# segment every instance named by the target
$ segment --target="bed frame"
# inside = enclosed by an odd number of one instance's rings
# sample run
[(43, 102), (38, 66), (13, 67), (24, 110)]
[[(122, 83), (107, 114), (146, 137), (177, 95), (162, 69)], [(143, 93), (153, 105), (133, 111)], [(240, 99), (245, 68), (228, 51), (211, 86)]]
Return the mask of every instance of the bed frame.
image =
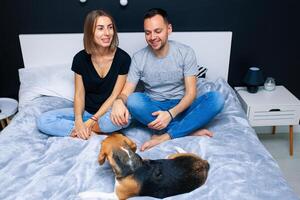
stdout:
[[(19, 35), (24, 64), (25, 68), (34, 67), (51, 66), (59, 64), (69, 64), (65, 66), (70, 66), (74, 55), (83, 48), (83, 41), (82, 43), (83, 34), (81, 33), (67, 34), (23, 34)], [(170, 35), (169, 39), (181, 42), (190, 46), (195, 50), (199, 66), (203, 66), (208, 68), (207, 77), (209, 79), (214, 80), (219, 77), (224, 78), (227, 82), (230, 55), (232, 32), (174, 32)], [(132, 56), (133, 53), (146, 46), (143, 32), (124, 32), (119, 34), (120, 47), (126, 51)]]

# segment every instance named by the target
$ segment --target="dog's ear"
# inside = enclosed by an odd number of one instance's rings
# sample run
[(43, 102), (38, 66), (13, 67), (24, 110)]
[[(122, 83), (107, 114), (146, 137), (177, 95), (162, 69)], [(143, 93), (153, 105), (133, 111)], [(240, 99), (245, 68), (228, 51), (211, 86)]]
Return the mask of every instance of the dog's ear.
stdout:
[(105, 151), (104, 153), (103, 146), (102, 144), (101, 149), (98, 157), (98, 161), (100, 165), (104, 164), (105, 161), (107, 156), (106, 153)]
[(133, 152), (136, 152), (137, 146), (136, 145), (132, 140), (127, 137), (125, 137), (125, 141)]

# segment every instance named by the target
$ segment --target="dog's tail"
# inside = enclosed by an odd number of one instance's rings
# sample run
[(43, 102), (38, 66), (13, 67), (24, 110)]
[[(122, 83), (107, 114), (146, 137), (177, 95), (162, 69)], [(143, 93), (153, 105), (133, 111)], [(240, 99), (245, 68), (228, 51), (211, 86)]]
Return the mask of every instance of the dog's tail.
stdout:
[(180, 147), (176, 146), (174, 147), (178, 154), (179, 153), (187, 153), (185, 150)]
[(85, 191), (87, 192), (82, 192), (78, 194), (78, 195), (80, 199), (81, 200), (93, 200), (91, 199), (100, 200), (118, 200), (118, 199), (117, 195), (113, 192), (114, 193), (109, 193), (93, 191)]

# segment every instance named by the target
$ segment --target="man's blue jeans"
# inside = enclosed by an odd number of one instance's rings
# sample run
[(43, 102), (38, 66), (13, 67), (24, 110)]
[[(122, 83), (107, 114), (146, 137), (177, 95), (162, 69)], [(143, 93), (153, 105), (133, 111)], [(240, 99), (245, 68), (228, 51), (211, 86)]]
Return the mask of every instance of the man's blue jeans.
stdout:
[[(186, 136), (199, 129), (202, 128), (216, 116), (222, 109), (224, 105), (224, 98), (219, 92), (213, 91), (212, 92), (208, 92), (195, 99), (193, 103), (186, 110), (175, 117), (164, 130), (166, 132), (169, 134), (171, 138), (176, 138)], [(151, 122), (156, 119), (156, 116), (152, 116), (152, 113), (159, 110), (164, 111), (171, 109), (179, 103), (180, 99), (173, 100), (157, 101), (149, 98), (146, 94), (137, 92), (129, 95), (127, 102), (127, 106), (132, 117), (142, 123), (142, 124), (147, 125)]]
[[(46, 134), (54, 136), (70, 136), (71, 133), (74, 127), (75, 122), (74, 124), (75, 119), (74, 112), (73, 108), (65, 108), (61, 109), (53, 110), (43, 113), (37, 120), (37, 126), (40, 131)], [(110, 116), (111, 110), (109, 110), (109, 111), (99, 118), (98, 123), (100, 128), (102, 132), (107, 133), (113, 132), (129, 126), (130, 122), (125, 126), (124, 127), (118, 126), (112, 123), (111, 119), (110, 121)], [(92, 115), (86, 111), (85, 111), (82, 116), (83, 120), (84, 121), (88, 120)]]

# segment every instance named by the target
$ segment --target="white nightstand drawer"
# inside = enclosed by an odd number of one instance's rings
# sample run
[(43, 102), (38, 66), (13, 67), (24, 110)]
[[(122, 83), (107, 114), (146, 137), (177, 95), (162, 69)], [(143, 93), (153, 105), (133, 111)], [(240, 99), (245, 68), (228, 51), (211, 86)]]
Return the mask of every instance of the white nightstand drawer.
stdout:
[(266, 126), (285, 125), (295, 125), (299, 123), (300, 106), (284, 105), (275, 105), (277, 106), (269, 105), (263, 105), (265, 106), (260, 106), (250, 107), (249, 110), (248, 117), (251, 125), (254, 126)]
[(300, 115), (300, 101), (288, 90), (283, 86), (276, 86), (275, 91), (267, 91), (260, 87), (257, 93), (248, 93), (245, 87), (236, 87), (235, 90), (236, 90), (242, 106), (246, 113), (249, 120), (249, 123), (253, 126), (273, 126), (272, 133), (274, 134), (276, 130), (276, 126), (287, 125), (289, 126), (290, 150), (290, 155), (293, 156), (293, 125), (297, 125), (299, 123)]

